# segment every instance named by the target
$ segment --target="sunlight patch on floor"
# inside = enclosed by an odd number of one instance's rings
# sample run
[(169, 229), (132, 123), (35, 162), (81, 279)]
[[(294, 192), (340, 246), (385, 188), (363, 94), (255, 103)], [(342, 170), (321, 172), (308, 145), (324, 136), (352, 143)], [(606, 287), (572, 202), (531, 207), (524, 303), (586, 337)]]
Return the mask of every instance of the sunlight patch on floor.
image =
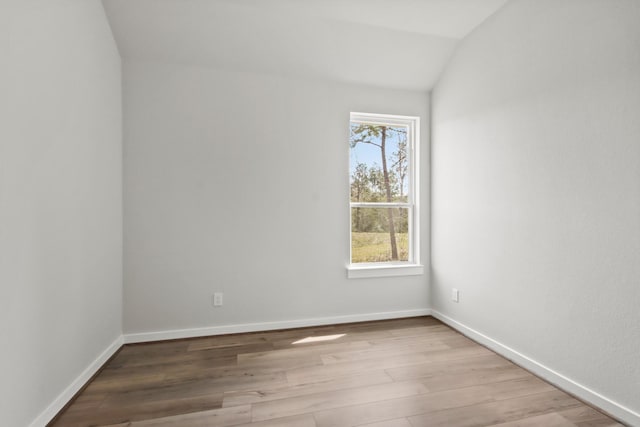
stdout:
[(292, 344), (301, 344), (308, 343), (334, 340), (342, 337), (346, 335), (347, 334), (338, 334), (334, 335), (327, 335), (323, 336), (309, 337), (293, 342)]

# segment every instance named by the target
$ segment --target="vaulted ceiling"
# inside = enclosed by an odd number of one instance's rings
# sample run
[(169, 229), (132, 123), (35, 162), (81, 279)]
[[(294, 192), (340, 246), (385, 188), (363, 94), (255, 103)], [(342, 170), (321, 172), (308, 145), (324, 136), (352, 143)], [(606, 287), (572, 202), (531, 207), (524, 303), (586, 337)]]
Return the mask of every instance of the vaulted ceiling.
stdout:
[(121, 55), (126, 59), (186, 64), (249, 72), (272, 73), (288, 76), (327, 79), (385, 87), (419, 90), (431, 90), (457, 43), (504, 4), (508, 0), (103, 0)]

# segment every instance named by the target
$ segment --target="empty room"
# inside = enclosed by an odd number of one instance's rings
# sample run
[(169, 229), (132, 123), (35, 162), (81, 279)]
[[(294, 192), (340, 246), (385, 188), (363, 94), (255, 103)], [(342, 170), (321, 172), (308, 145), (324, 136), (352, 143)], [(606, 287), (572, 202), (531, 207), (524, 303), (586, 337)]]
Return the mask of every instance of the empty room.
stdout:
[(202, 427), (601, 427), (640, 426), (640, 0), (0, 0), (0, 427)]

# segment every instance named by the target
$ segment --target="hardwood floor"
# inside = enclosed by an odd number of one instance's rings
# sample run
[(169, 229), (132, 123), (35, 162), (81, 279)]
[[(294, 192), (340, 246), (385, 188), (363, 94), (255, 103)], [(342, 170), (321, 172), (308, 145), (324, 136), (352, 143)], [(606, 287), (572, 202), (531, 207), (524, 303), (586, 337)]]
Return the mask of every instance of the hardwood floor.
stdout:
[(141, 427), (149, 426), (328, 427), (359, 426), (375, 427), (472, 426), (608, 427), (621, 425), (430, 317), (414, 318), (279, 331), (221, 336), (125, 346), (62, 414), (51, 425), (56, 427), (79, 426)]

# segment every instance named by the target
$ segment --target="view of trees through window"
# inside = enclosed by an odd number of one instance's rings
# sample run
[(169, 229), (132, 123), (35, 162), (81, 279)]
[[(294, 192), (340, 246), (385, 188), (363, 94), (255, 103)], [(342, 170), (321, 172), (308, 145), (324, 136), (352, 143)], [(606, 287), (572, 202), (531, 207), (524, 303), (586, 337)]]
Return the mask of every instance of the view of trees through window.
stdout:
[(351, 122), (350, 135), (350, 178), (352, 263), (369, 262), (408, 261), (409, 256), (409, 192), (410, 188), (409, 153), (407, 146), (407, 127)]

